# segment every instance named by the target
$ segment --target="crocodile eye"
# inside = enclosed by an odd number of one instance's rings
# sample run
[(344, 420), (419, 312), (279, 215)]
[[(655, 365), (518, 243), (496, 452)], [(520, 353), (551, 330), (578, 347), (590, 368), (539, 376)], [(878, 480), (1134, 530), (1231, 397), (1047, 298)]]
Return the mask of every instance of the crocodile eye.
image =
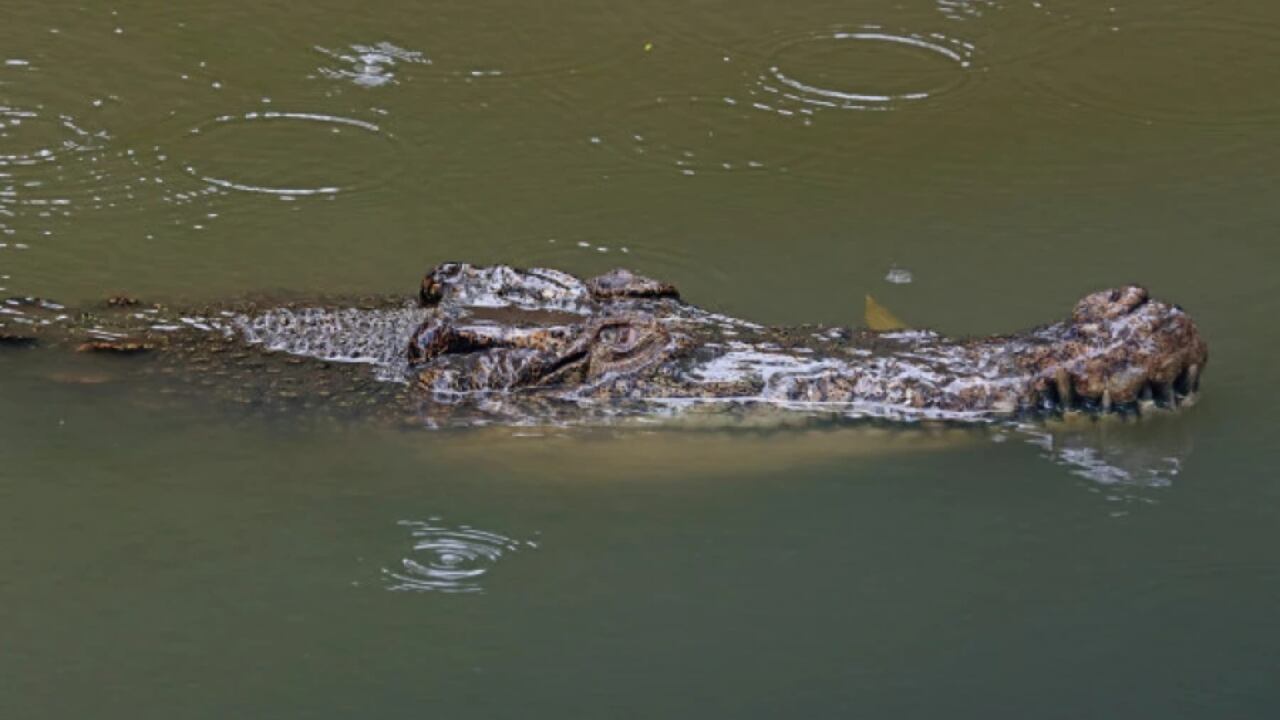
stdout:
[(589, 355), (587, 375), (590, 380), (610, 374), (637, 372), (663, 360), (668, 355), (667, 344), (668, 334), (661, 326), (647, 318), (627, 318), (607, 321), (595, 331), (588, 351)]
[(613, 325), (601, 329), (597, 337), (600, 343), (611, 346), (618, 347), (627, 347), (635, 341), (636, 329), (629, 325)]

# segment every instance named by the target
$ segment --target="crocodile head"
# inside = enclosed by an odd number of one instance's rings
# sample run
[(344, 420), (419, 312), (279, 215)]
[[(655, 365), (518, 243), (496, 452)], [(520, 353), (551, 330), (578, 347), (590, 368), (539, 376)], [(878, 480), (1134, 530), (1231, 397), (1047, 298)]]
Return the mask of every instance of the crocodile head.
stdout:
[(462, 319), (439, 314), (422, 323), (410, 341), (408, 355), (410, 366), (420, 387), (435, 393), (465, 392), (543, 387), (585, 387), (610, 376), (638, 373), (667, 359), (676, 347), (669, 332), (652, 316), (640, 314), (610, 315), (573, 323), (546, 323), (546, 317), (515, 310), (505, 313), (506, 321), (499, 323), (482, 316)]
[(1178, 306), (1151, 299), (1144, 288), (1132, 285), (1089, 294), (1077, 303), (1069, 321), (1030, 333), (1033, 341), (1020, 355), (1021, 364), (1034, 376), (1033, 386), (1046, 406), (1057, 409), (1079, 409), (1104, 412), (1125, 410), (1149, 403), (1173, 408), (1195, 398), (1200, 377), (1208, 359), (1207, 346), (1190, 317)]
[(504, 307), (598, 313), (601, 305), (633, 299), (677, 299), (679, 295), (674, 285), (646, 277), (622, 268), (617, 268), (585, 281), (565, 272), (547, 268), (521, 269), (503, 265), (483, 266), (447, 261), (432, 268), (425, 275), (419, 290), (419, 302), (422, 306), (451, 308), (470, 306)]
[(1091, 294), (1078, 301), (1068, 320), (1017, 334), (959, 341), (930, 332), (826, 334), (760, 326), (709, 313), (680, 301), (673, 286), (621, 269), (587, 280), (554, 270), (445, 263), (426, 273), (419, 299), (430, 315), (410, 341), (408, 356), (413, 374), (421, 386), (440, 393), (535, 388), (554, 389), (560, 397), (742, 398), (773, 402), (896, 408), (905, 415), (934, 412), (950, 418), (1083, 410), (1094, 413), (1125, 412), (1151, 404), (1175, 408), (1194, 398), (1207, 357), (1207, 348), (1191, 318), (1176, 306), (1151, 299), (1142, 287), (1128, 286)]
[(520, 269), (507, 266), (481, 266), (451, 262), (438, 265), (426, 273), (419, 294), (419, 303), (431, 313), (410, 339), (407, 357), (419, 385), (436, 393), (588, 386), (606, 377), (638, 373), (659, 363), (671, 355), (676, 343), (657, 316), (663, 302), (679, 297), (673, 286), (619, 268), (585, 281), (569, 274), (545, 268)]

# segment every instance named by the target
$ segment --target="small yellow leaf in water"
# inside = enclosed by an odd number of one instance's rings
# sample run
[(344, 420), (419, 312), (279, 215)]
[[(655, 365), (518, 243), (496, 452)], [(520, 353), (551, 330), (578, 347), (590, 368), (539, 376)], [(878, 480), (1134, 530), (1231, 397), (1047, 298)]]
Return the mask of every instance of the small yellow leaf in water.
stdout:
[(868, 329), (878, 332), (882, 332), (907, 329), (907, 325), (868, 294), (865, 299), (864, 322)]
[(644, 50), (645, 52), (649, 52), (652, 50), (654, 46), (652, 42), (647, 42), (644, 46)]

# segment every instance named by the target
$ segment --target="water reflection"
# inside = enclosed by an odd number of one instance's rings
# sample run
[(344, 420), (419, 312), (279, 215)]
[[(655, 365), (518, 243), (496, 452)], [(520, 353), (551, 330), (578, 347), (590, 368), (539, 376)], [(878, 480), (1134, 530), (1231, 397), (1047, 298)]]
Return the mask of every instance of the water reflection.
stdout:
[(467, 525), (449, 527), (438, 524), (441, 518), (432, 518), (427, 521), (400, 521), (400, 525), (409, 529), (413, 542), (411, 555), (400, 560), (400, 567), (394, 570), (383, 568), (383, 574), (389, 590), (397, 591), (459, 593), (478, 593), (484, 591), (480, 581), (503, 556), (525, 549), (538, 548), (537, 542), (516, 540), (494, 532), (475, 529)]
[(1069, 421), (1050, 422), (1043, 425), (1020, 425), (1017, 430), (1028, 442), (1042, 449), (1047, 458), (1066, 469), (1072, 474), (1113, 490), (1170, 486), (1181, 471), (1192, 450), (1192, 438), (1180, 414), (1157, 411), (1157, 415), (1137, 420), (1075, 418)]
[(866, 420), (849, 421), (762, 408), (749, 413), (723, 407), (690, 410), (680, 415), (597, 419), (591, 424), (536, 422), (522, 426), (478, 424), (452, 435), (444, 446), (431, 447), (432, 463), (443, 457), (457, 466), (482, 467), (518, 475), (536, 468), (552, 472), (558, 481), (588, 481), (606, 477), (612, 482), (665, 479), (680, 483), (698, 477), (782, 473), (838, 461), (852, 467), (883, 458), (959, 452), (996, 444), (995, 451), (1023, 456), (1028, 444), (1060, 472), (1047, 467), (1044, 475), (1061, 479), (1072, 475), (1085, 481), (1084, 487), (1111, 500), (1153, 502), (1151, 490), (1170, 487), (1181, 475), (1193, 449), (1192, 434), (1180, 412), (1126, 422), (1112, 418), (971, 426), (932, 422), (901, 423)]

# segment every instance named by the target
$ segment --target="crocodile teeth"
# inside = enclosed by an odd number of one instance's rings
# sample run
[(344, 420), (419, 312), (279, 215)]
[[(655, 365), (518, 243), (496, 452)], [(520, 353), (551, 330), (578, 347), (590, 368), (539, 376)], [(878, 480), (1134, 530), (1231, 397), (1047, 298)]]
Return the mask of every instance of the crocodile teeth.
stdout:
[(1068, 373), (1064, 369), (1059, 369), (1055, 375), (1055, 385), (1058, 397), (1063, 409), (1068, 409), (1076, 404), (1073, 390)]
[(1136, 406), (1139, 414), (1144, 415), (1154, 412), (1157, 407), (1154, 397), (1153, 389), (1150, 383), (1145, 383), (1142, 388), (1139, 395)]
[(1182, 372), (1175, 382), (1175, 387), (1179, 395), (1190, 396), (1198, 389), (1200, 372), (1199, 365), (1193, 363)]
[(1059, 407), (1058, 396), (1055, 387), (1051, 384), (1036, 393), (1035, 401), (1041, 410), (1053, 411)]
[(1112, 411), (1113, 406), (1112, 397), (1109, 389), (1104, 389), (1101, 399), (1101, 409), (1104, 413)]

